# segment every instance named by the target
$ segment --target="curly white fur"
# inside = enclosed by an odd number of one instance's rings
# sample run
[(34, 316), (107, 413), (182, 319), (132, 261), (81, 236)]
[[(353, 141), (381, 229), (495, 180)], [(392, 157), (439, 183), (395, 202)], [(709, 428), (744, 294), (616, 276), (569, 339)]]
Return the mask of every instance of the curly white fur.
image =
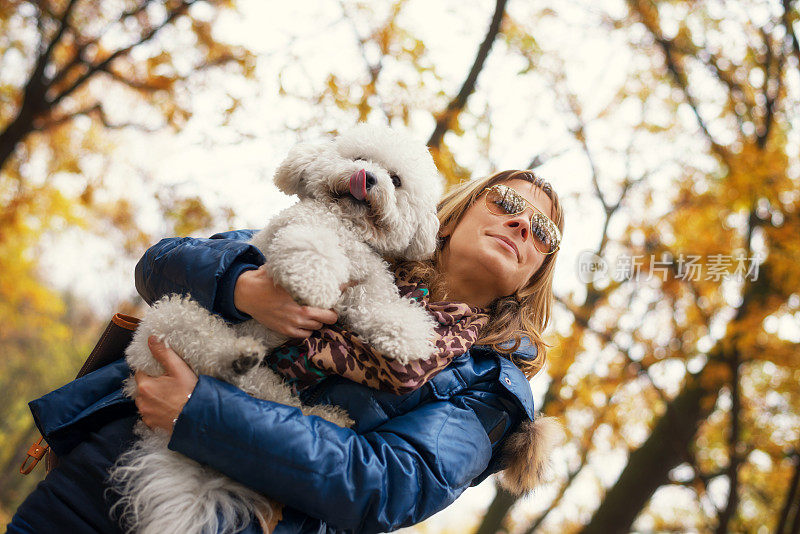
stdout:
[[(433, 349), (433, 320), (418, 303), (400, 298), (384, 258), (421, 259), (433, 254), (438, 228), (435, 207), (441, 192), (441, 181), (426, 147), (402, 133), (383, 127), (361, 125), (328, 143), (295, 146), (275, 174), (276, 183), (286, 194), (297, 194), (301, 201), (280, 213), (266, 228), (254, 236), (251, 243), (265, 253), (272, 277), (299, 301), (312, 306), (336, 309), (343, 323), (385, 356), (403, 362), (431, 356)], [(110, 480), (121, 496), (114, 510), (123, 517), (128, 530), (145, 534), (235, 532), (245, 527), (254, 516), (263, 524), (269, 523), (272, 506), (270, 500), (213, 470), (167, 449), (167, 435), (137, 426), (138, 443), (121, 457), (111, 471)], [(146, 314), (125, 354), (130, 367), (154, 376), (164, 373), (146, 346), (150, 334), (164, 340), (199, 374), (206, 374), (228, 381), (254, 396), (292, 406), (345, 427), (353, 424), (343, 409), (335, 406), (302, 406), (282, 379), (261, 363), (267, 352), (287, 340), (252, 320), (232, 327), (187, 296), (172, 295), (157, 301)], [(366, 199), (360, 201), (349, 193), (351, 175), (363, 169), (374, 179)], [(128, 379), (125, 390), (128, 395), (135, 396), (135, 381)], [(341, 293), (341, 284), (358, 283)]]
[(255, 514), (259, 521), (266, 523), (271, 519), (268, 515), (272, 507), (270, 500), (242, 485), (167, 448), (168, 436), (162, 432), (151, 432), (140, 421), (135, 432), (142, 438), (118, 460), (113, 479), (117, 489), (124, 497), (116, 503), (111, 513), (118, 513), (125, 524), (138, 527), (142, 532), (199, 532), (213, 534), (219, 532), (235, 532), (241, 530), (249, 523), (251, 514)]

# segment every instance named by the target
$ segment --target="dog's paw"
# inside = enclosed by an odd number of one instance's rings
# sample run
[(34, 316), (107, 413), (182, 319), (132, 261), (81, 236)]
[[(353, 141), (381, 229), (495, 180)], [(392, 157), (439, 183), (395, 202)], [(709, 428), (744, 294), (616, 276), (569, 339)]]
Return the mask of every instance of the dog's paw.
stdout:
[(231, 363), (231, 367), (234, 373), (238, 375), (244, 374), (260, 364), (266, 355), (266, 349), (262, 343), (254, 338), (247, 336), (236, 339), (234, 353), (234, 357)]

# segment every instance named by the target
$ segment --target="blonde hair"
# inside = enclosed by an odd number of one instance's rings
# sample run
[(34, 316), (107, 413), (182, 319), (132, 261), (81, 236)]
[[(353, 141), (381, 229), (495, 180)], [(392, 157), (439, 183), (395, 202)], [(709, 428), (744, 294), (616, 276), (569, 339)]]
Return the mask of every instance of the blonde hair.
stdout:
[[(489, 324), (483, 328), (477, 343), (490, 346), (499, 353), (510, 354), (519, 348), (523, 337), (527, 337), (537, 348), (536, 359), (530, 360), (511, 357), (512, 362), (530, 379), (543, 367), (546, 360), (546, 344), (540, 336), (550, 319), (553, 302), (552, 286), (557, 252), (545, 256), (543, 263), (525, 286), (511, 295), (496, 299), (489, 307), (490, 319)], [(457, 226), (466, 212), (485, 189), (493, 185), (515, 179), (524, 180), (534, 184), (550, 198), (552, 206), (550, 216), (563, 235), (564, 217), (560, 201), (549, 183), (535, 175), (532, 171), (516, 170), (505, 170), (482, 179), (464, 182), (445, 195), (438, 205), (437, 212), (441, 229), (452, 229)], [(447, 299), (447, 292), (444, 275), (441, 271), (442, 253), (448, 238), (440, 235), (438, 247), (430, 260), (407, 263), (411, 276), (421, 279), (428, 285), (432, 301)], [(513, 339), (513, 346), (505, 346)]]

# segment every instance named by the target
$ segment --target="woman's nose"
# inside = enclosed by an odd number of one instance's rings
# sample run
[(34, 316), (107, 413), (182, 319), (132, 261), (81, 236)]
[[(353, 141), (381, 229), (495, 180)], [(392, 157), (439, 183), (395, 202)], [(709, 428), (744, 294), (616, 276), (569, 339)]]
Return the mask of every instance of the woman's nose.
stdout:
[(515, 231), (519, 231), (521, 238), (523, 242), (527, 240), (528, 235), (530, 231), (529, 224), (529, 220), (524, 212), (506, 221), (506, 226), (515, 230)]

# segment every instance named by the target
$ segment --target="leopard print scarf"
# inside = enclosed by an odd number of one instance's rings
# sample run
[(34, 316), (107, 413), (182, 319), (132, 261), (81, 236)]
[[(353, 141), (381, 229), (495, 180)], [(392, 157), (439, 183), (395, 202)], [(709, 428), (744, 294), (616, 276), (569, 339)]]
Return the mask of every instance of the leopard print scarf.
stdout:
[(477, 340), (481, 329), (489, 322), (489, 316), (485, 310), (457, 302), (428, 302), (429, 290), (421, 281), (412, 279), (407, 269), (401, 265), (394, 270), (396, 284), (402, 297), (414, 299), (421, 303), (436, 321), (435, 353), (429, 358), (403, 364), (385, 358), (363, 342), (354, 334), (335, 325), (325, 326), (306, 339), (290, 342), (272, 351), (266, 359), (266, 364), (285, 378), (296, 393), (317, 383), (329, 375), (338, 375), (369, 387), (399, 394), (407, 393), (420, 387), (439, 371), (443, 369), (456, 357), (465, 353)]

